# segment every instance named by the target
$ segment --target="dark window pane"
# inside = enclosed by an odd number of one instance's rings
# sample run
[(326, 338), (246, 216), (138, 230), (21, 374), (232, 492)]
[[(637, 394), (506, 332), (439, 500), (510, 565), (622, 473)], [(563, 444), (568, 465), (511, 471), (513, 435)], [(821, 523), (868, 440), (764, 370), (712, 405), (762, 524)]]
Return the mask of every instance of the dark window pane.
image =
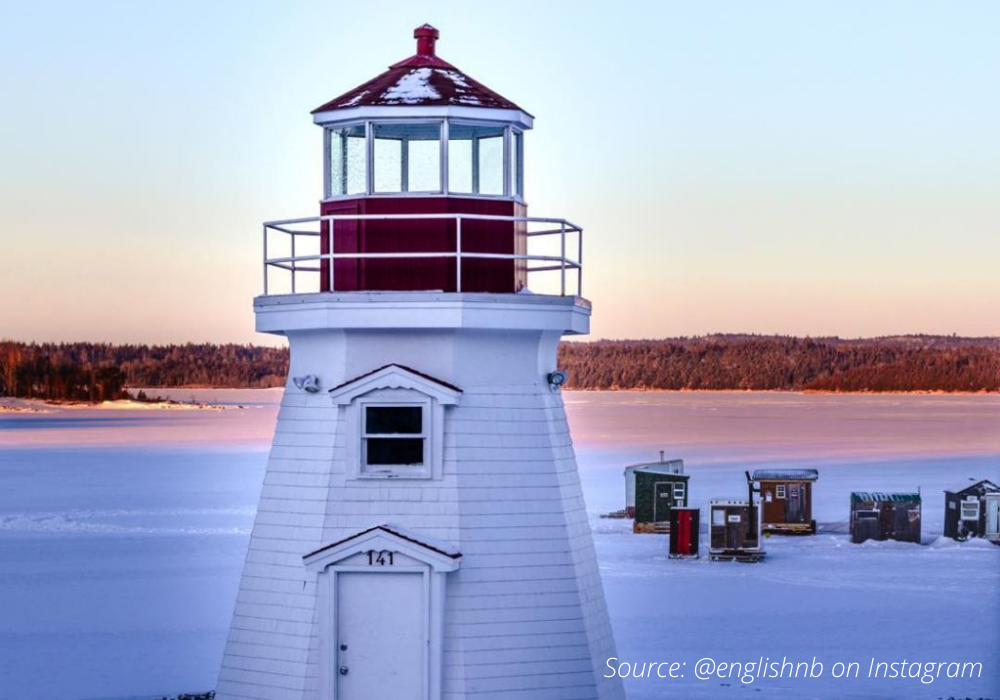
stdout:
[(418, 434), (422, 432), (422, 408), (418, 406), (406, 407), (392, 407), (366, 406), (366, 434)]
[(366, 440), (367, 446), (367, 465), (423, 465), (423, 451), (424, 441), (420, 438), (370, 438)]

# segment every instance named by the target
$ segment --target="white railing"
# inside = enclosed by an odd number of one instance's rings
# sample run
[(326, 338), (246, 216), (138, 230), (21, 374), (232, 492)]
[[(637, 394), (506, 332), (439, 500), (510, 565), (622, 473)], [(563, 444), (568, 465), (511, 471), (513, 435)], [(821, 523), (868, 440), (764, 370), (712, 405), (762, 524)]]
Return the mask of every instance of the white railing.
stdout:
[[(304, 291), (300, 275), (307, 275), (314, 284), (307, 284), (311, 291), (320, 291), (324, 286), (321, 275), (328, 275), (325, 288), (335, 290), (335, 260), (432, 259), (455, 259), (456, 292), (462, 292), (462, 260), (479, 259), (522, 261), (528, 274), (538, 277), (538, 273), (558, 273), (558, 295), (567, 296), (568, 282), (575, 282), (574, 294), (582, 297), (582, 228), (564, 219), (451, 213), (437, 214), (413, 214), (329, 215), (267, 222), (263, 224), (263, 273), (264, 295), (271, 293), (270, 274), (273, 270), (288, 271), (288, 291), (293, 294)], [(337, 222), (386, 221), (455, 220), (455, 250), (436, 252), (360, 253), (352, 252), (337, 252), (334, 246)], [(463, 251), (463, 221), (493, 221), (524, 225), (529, 248), (539, 242), (552, 251), (547, 254), (506, 254)], [(282, 233), (288, 254), (269, 258), (269, 239), (273, 233)], [(567, 252), (574, 241), (576, 254), (573, 258)], [(322, 253), (320, 242), (325, 236), (327, 252)], [(474, 227), (467, 226), (466, 237), (474, 235)], [(303, 230), (302, 226), (317, 225), (317, 230)], [(529, 286), (532, 292), (547, 293), (540, 287), (536, 289)], [(303, 244), (312, 249), (301, 255)], [(547, 228), (536, 230), (543, 223)]]

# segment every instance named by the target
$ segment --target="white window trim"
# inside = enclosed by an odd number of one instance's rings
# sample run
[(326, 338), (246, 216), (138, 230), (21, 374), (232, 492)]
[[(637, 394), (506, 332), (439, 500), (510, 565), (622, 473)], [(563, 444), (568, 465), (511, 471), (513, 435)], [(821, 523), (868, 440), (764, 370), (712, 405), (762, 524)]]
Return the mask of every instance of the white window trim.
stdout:
[(686, 496), (686, 484), (682, 482), (675, 482), (672, 486), (672, 498), (675, 502), (680, 500), (684, 500)]
[(775, 488), (775, 495), (777, 499), (785, 499), (787, 494), (786, 485), (782, 484), (778, 484)]
[[(395, 480), (420, 479), (441, 479), (443, 474), (445, 406), (457, 405), (462, 391), (397, 365), (390, 365), (329, 391), (331, 399), (344, 410), (344, 436), (347, 465), (346, 478), (350, 480), (388, 479)], [(425, 435), (425, 463), (422, 471), (408, 465), (375, 472), (364, 469), (363, 430), (363, 407), (373, 403), (384, 405), (422, 405), (425, 410), (423, 431)]]
[[(359, 445), (359, 476), (370, 477), (405, 478), (430, 478), (432, 474), (432, 438), (434, 423), (432, 416), (433, 406), (430, 397), (397, 400), (387, 400), (378, 396), (384, 392), (377, 393), (357, 400), (360, 436)], [(421, 411), (421, 432), (417, 434), (369, 434), (367, 430), (366, 409), (371, 406), (384, 407), (419, 407)], [(367, 440), (380, 437), (390, 439), (421, 439), (423, 443), (422, 463), (418, 465), (389, 465), (369, 464), (367, 460)]]
[[(967, 521), (978, 521), (980, 518), (980, 503), (978, 499), (976, 500), (967, 500), (960, 502), (960, 520)], [(967, 516), (966, 509), (970, 507), (974, 514), (970, 513)]]
[[(323, 124), (323, 203), (359, 197), (450, 197), (455, 196), (482, 199), (508, 200), (524, 203), (524, 154), (525, 128), (513, 125), (508, 121), (447, 116), (414, 115), (410, 117), (390, 117), (359, 119), (340, 119), (329, 122), (317, 122)], [(392, 123), (438, 124), (440, 144), (439, 164), (440, 168), (439, 190), (411, 191), (407, 189), (408, 169), (404, 162), (401, 166), (401, 191), (375, 191), (375, 173), (374, 134), (376, 125)], [(502, 194), (487, 194), (451, 191), (448, 180), (449, 166), (448, 142), (450, 137), (450, 123), (477, 126), (503, 127)], [(331, 150), (333, 146), (332, 131), (359, 125), (364, 125), (365, 135), (366, 186), (364, 192), (346, 193), (346, 171), (337, 175), (332, 172)], [(345, 181), (345, 194), (333, 194), (334, 181)], [(512, 149), (519, 146), (516, 159), (512, 155)], [(514, 137), (515, 132), (521, 135), (519, 144)], [(343, 168), (347, 167), (345, 157)]]

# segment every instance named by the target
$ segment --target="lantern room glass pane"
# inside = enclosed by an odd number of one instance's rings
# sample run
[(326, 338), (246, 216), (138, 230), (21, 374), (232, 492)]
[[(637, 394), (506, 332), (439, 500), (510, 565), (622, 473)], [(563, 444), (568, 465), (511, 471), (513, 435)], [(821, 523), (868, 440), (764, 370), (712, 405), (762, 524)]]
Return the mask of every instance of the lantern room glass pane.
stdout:
[(493, 195), (503, 195), (504, 169), (503, 154), (504, 126), (483, 126), (449, 123), (449, 191), (459, 193)]
[(514, 129), (511, 153), (511, 160), (512, 182), (511, 191), (512, 195), (519, 197), (523, 197), (524, 192), (523, 181), (523, 133)]
[(383, 193), (402, 192), (441, 192), (441, 145), (440, 140), (441, 122), (412, 124), (400, 123), (378, 123), (373, 126), (374, 156), (373, 171), (375, 192)]
[(367, 179), (365, 137), (365, 126), (360, 124), (354, 126), (330, 130), (329, 173), (330, 197), (366, 193)]

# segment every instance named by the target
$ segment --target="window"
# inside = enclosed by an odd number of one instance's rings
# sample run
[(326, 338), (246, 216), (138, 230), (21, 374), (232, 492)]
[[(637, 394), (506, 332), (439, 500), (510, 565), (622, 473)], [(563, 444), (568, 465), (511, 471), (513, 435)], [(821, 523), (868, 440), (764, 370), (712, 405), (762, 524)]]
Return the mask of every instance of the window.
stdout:
[(388, 365), (361, 375), (330, 390), (331, 400), (343, 410), (342, 435), (345, 453), (347, 479), (440, 479), (443, 473), (445, 416), (446, 408), (457, 405), (462, 394), (462, 389), (398, 365)]
[(410, 192), (441, 192), (441, 122), (426, 123), (376, 123), (373, 128), (373, 164), (374, 192), (379, 193)]
[(519, 197), (523, 197), (524, 192), (523, 175), (523, 132), (515, 130), (513, 130), (513, 139), (511, 149), (511, 173), (512, 181), (510, 191), (512, 195)]
[(682, 501), (685, 496), (686, 487), (684, 483), (674, 483), (672, 487), (673, 493), (673, 497), (674, 501)]
[(363, 408), (362, 449), (363, 471), (367, 473), (385, 473), (401, 468), (423, 468), (427, 462), (427, 435), (425, 431), (425, 420), (426, 406), (422, 404), (397, 405), (365, 404)]
[(329, 196), (339, 196), (365, 193), (367, 189), (367, 173), (366, 166), (367, 156), (365, 146), (365, 128), (363, 124), (328, 130), (329, 176)]
[(979, 509), (980, 505), (978, 500), (974, 501), (962, 501), (960, 515), (961, 520), (970, 520), (979, 521)]
[(449, 123), (448, 157), (449, 161), (449, 191), (457, 193), (496, 195), (504, 195), (504, 140), (505, 126), (481, 126), (456, 123)]
[(786, 485), (781, 484), (776, 486), (776, 498), (781, 499), (786, 499)]

